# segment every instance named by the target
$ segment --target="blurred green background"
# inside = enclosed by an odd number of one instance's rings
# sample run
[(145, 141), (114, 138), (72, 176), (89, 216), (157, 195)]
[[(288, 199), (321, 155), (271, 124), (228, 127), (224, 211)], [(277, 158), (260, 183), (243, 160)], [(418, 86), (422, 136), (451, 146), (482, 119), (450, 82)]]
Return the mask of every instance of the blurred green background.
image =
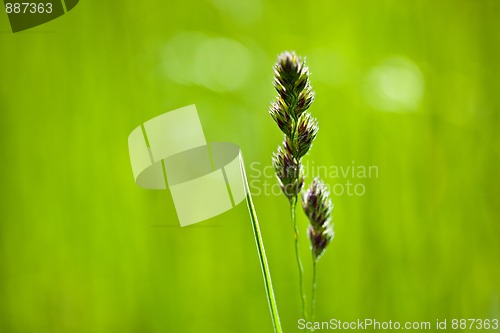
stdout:
[[(157, 1), (103, 2), (83, 1), (65, 16), (33, 29), (12, 35), (6, 15), (0, 14), (0, 137), (2, 186), (0, 192), (0, 333), (83, 332), (272, 332), (272, 327), (248, 213), (244, 204), (204, 223), (180, 229), (169, 191), (145, 191), (134, 184), (128, 156), (127, 136), (137, 125), (161, 113), (195, 103), (208, 141), (228, 141), (241, 145), (254, 193), (275, 180), (260, 176), (248, 166), (266, 167), (282, 136), (266, 111), (274, 95), (272, 66), (278, 53), (289, 49), (306, 56), (317, 97), (311, 111), (322, 127), (312, 150), (305, 160), (322, 166), (377, 165), (379, 176), (365, 179), (329, 178), (326, 183), (363, 183), (365, 195), (334, 195), (336, 237), (319, 263), (317, 320), (371, 318), (397, 321), (500, 317), (500, 193), (499, 189), (500, 33), (500, 1), (328, 1), (198, 0), (189, 2)], [(254, 195), (269, 260), (284, 332), (296, 332), (300, 310), (292, 231), (284, 196)], [(308, 287), (311, 269), (305, 232), (301, 245)], [(299, 213), (301, 229), (305, 231), (308, 221)]]

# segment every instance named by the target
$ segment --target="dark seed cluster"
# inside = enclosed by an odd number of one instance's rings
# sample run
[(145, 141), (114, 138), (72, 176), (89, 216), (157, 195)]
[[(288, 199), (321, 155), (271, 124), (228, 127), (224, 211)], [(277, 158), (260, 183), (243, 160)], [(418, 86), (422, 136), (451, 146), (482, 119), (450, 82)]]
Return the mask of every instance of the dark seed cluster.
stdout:
[(302, 197), (302, 203), (303, 209), (310, 222), (308, 233), (312, 248), (314, 260), (318, 260), (325, 250), (328, 244), (330, 243), (334, 236), (333, 226), (331, 222), (331, 215), (333, 207), (330, 197), (330, 193), (324, 184), (316, 177)]

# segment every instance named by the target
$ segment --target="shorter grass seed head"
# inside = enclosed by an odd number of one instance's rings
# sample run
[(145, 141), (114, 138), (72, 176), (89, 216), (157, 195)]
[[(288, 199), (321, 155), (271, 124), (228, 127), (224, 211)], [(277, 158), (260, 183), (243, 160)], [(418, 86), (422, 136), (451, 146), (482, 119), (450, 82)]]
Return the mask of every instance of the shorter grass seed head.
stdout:
[(302, 206), (304, 211), (310, 222), (308, 230), (308, 234), (311, 244), (314, 260), (318, 260), (334, 237), (333, 225), (331, 222), (331, 215), (333, 207), (330, 197), (330, 194), (324, 183), (317, 178), (316, 177), (302, 197)]

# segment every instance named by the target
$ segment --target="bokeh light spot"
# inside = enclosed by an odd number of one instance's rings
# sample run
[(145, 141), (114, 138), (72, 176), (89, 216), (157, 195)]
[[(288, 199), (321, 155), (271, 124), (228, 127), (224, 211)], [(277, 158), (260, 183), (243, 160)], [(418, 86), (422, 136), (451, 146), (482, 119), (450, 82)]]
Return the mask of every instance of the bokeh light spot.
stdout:
[(381, 65), (370, 71), (365, 82), (364, 93), (367, 102), (376, 109), (383, 111), (413, 111), (417, 109), (423, 95), (424, 87), (424, 81), (423, 76), (419, 68), (415, 63), (408, 59), (403, 57), (394, 57), (388, 59)]
[(223, 92), (236, 90), (242, 87), (247, 80), (250, 72), (251, 62), (251, 55), (245, 46), (233, 40), (225, 38), (213, 38), (205, 41), (198, 47), (196, 56), (195, 69), (198, 79), (198, 83), (207, 87), (215, 91)]

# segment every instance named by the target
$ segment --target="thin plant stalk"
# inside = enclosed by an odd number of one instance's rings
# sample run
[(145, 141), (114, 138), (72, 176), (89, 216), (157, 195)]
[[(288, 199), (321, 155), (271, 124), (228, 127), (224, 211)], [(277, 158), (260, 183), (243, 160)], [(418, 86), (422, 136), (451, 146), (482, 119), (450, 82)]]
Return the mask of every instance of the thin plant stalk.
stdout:
[(275, 333), (283, 333), (279, 316), (278, 309), (275, 297), (268, 263), (263, 241), (257, 216), (250, 191), (243, 163), (241, 162), (241, 167), (244, 183), (246, 194), (247, 192), (246, 199), (247, 205), (250, 215), (255, 240), (260, 263), (263, 275), (266, 293), (273, 323)]
[(316, 258), (313, 257), (313, 265), (312, 280), (312, 284), (311, 303), (311, 321), (315, 320), (316, 300), (316, 294), (317, 266), (317, 262)]
[[(295, 251), (296, 259), (299, 275), (299, 288), (301, 299), (301, 308), (302, 318), (307, 319), (306, 312), (306, 295), (304, 289), (304, 277), (303, 279), (304, 271), (302, 261), (300, 255), (299, 239), (299, 235), (300, 235), (296, 217), (296, 207), (298, 198), (297, 194), (290, 199), (290, 204), (291, 218), (294, 230), (295, 246)], [(297, 132), (297, 122), (293, 121), (291, 137), (293, 142)], [(297, 174), (296, 182), (299, 183), (300, 181), (300, 174)]]
[(303, 272), (303, 265), (300, 257), (299, 244), (299, 231), (296, 218), (296, 212), (297, 196), (294, 196), (290, 202), (290, 208), (291, 218), (293, 225), (294, 230), (295, 246), (295, 250), (296, 258), (299, 274), (299, 285), (301, 297), (301, 303), (302, 317), (307, 320), (306, 313), (306, 296), (304, 291)]

